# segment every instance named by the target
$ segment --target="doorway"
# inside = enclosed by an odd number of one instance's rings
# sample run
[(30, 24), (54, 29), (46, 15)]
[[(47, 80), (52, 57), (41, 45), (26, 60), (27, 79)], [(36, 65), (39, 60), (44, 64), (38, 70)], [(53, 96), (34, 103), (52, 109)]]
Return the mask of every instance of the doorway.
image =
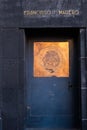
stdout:
[(80, 127), (80, 81), (79, 54), (79, 33), (78, 29), (26, 29), (25, 32), (26, 36), (25, 55), (25, 70), (26, 82), (25, 80), (26, 86), (25, 92), (26, 96), (25, 99), (26, 113), (26, 117), (25, 124), (27, 129), (25, 130), (35, 130), (33, 129), (37, 128), (40, 130), (45, 129), (43, 130), (58, 129), (56, 130), (63, 129), (79, 129)]

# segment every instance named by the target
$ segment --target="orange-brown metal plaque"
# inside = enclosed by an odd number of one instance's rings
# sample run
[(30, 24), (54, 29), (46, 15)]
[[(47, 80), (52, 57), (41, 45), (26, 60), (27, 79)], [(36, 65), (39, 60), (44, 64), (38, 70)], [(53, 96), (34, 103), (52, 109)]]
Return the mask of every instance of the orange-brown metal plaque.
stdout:
[(34, 77), (50, 77), (54, 76), (59, 77), (69, 77), (69, 42), (34, 42)]

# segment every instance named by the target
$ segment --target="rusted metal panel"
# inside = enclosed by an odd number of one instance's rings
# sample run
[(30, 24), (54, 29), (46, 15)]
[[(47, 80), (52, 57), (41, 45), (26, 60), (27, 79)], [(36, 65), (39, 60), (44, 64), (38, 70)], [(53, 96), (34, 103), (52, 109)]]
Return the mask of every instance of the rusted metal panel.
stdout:
[(34, 42), (34, 76), (37, 77), (50, 77), (54, 76), (59, 77), (69, 77), (69, 42)]

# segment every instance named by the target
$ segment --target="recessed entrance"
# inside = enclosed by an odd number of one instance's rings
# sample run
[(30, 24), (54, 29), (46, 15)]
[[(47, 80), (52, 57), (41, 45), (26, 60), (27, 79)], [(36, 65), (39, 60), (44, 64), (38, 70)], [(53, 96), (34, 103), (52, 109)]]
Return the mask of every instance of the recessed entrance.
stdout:
[(26, 95), (27, 95), (25, 99), (26, 101), (26, 120), (25, 122), (26, 130), (30, 129), (31, 130), (36, 128), (42, 130), (42, 129), (47, 130), (54, 129), (58, 130), (63, 129), (79, 129), (80, 119), (80, 79), (79, 74), (80, 76), (79, 67), (79, 33), (78, 29), (72, 30), (74, 29), (65, 29), (67, 30), (59, 29), (36, 29), (28, 30), (29, 29), (25, 30), (26, 36), (25, 57), (25, 64), (26, 86)]

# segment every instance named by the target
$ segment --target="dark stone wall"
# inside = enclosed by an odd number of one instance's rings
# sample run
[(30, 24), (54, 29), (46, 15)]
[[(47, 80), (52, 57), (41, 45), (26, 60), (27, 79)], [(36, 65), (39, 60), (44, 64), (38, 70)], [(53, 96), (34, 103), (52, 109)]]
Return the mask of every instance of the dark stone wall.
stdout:
[(84, 54), (86, 58), (85, 59), (85, 65), (84, 63), (85, 69), (85, 74), (83, 71), (85, 78), (84, 90), (83, 88), (82, 91), (82, 126), (83, 130), (86, 130), (87, 128), (87, 29), (84, 31), (86, 31), (85, 35), (86, 33), (86, 40), (84, 37), (85, 41), (86, 45), (85, 43), (86, 53)]
[(1, 116), (2, 110), (2, 72), (3, 74), (2, 67), (3, 69), (2, 62), (2, 44), (1, 43), (2, 39), (1, 34), (2, 34), (2, 30), (0, 28), (0, 129), (2, 130), (2, 114)]
[(82, 116), (81, 119), (82, 117), (82, 123), (81, 121), (82, 125), (82, 130), (86, 130), (87, 128), (87, 77), (86, 73), (87, 69), (86, 62), (86, 52), (87, 54), (86, 49), (86, 45), (87, 47), (86, 42), (86, 30), (85, 29), (81, 29), (80, 32), (80, 53), (81, 51), (80, 55), (81, 53), (80, 57), (81, 69), (81, 104), (82, 114), (81, 112)]
[(16, 1), (12, 0), (0, 0), (0, 26), (3, 27), (16, 27), (21, 26), (22, 20), (23, 22), (22, 13), (22, 5), (20, 1), (21, 0), (14, 0)]
[(2, 126), (3, 130), (22, 130), (24, 127), (24, 92), (24, 33), (22, 29), (15, 29), (17, 28), (12, 29), (8, 28), (9, 29), (1, 29), (1, 33), (0, 37), (3, 38), (0, 40), (0, 44), (2, 47), (1, 51), (2, 49), (1, 62), (2, 68), (0, 68), (1, 69), (2, 69), (1, 81), (2, 87), (2, 112), (1, 110), (2, 118)]
[[(81, 59), (80, 57), (81, 63), (81, 98), (82, 120), (82, 126), (83, 130), (87, 130), (87, 51), (83, 51), (87, 49), (87, 0), (0, 0), (0, 126), (2, 130), (24, 130), (24, 117), (25, 112), (24, 95), (24, 82), (25, 78), (24, 71), (24, 40), (25, 34), (23, 28), (27, 27), (28, 28), (53, 28), (51, 27), (58, 28), (69, 27), (73, 28), (74, 27), (83, 28), (85, 29), (81, 29), (80, 33), (81, 49)], [(59, 14), (55, 11), (61, 11), (61, 10), (65, 11), (66, 10), (78, 10), (79, 14), (78, 15), (74, 14)], [(45, 14), (41, 14), (40, 10), (45, 11), (46, 11)], [(31, 11), (35, 11), (36, 14), (32, 14)], [(26, 14), (25, 10), (29, 12)], [(47, 13), (47, 11), (49, 11), (52, 13)], [(54, 11), (53, 13), (51, 12)]]
[(73, 26), (71, 27), (80, 26), (84, 26), (83, 21), (83, 10), (82, 8), (83, 4), (81, 0), (72, 0), (74, 1), (68, 0), (60, 0), (62, 1), (54, 0), (56, 1), (50, 0), (37, 0), (39, 1), (26, 0), (26, 3), (24, 0), (23, 5), (23, 10), (45, 10), (45, 11), (49, 10), (53, 11), (54, 10), (79, 10), (79, 15), (76, 16), (72, 15), (58, 15), (58, 12), (48, 15), (50, 14), (42, 15), (44, 14), (40, 15), (39, 14), (35, 15), (24, 15), (24, 26), (31, 26), (38, 27), (36, 26), (40, 27), (42, 26), (45, 27), (58, 27), (69, 26), (67, 27)]
[[(42, 27), (40, 26), (47, 27), (86, 27), (87, 25), (87, 19), (86, 15), (87, 9), (87, 1), (85, 0), (60, 0), (62, 1), (57, 0), (53, 1), (55, 0), (22, 0), (24, 1), (18, 0), (0, 0), (0, 26), (3, 27)], [(58, 12), (54, 12), (61, 10), (69, 10), (67, 11), (74, 10), (74, 11), (77, 10), (79, 11), (79, 14), (60, 14), (59, 16)], [(36, 11), (36, 14), (34, 15), (32, 15), (34, 14), (29, 12), (32, 11)], [(45, 14), (40, 12), (41, 10), (44, 11), (46, 11)], [(24, 11), (29, 11), (28, 14), (24, 13)], [(47, 13), (47, 11), (51, 11), (51, 13)]]

